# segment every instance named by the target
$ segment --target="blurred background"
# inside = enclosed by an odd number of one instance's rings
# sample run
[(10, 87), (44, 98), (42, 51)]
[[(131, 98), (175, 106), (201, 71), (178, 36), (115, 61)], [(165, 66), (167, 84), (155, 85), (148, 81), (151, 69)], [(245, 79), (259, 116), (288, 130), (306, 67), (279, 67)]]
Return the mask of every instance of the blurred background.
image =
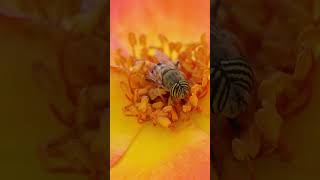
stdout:
[[(288, 88), (287, 92), (291, 91), (291, 101), (301, 105), (288, 111), (290, 105), (286, 104), (284, 108), (279, 106), (277, 107), (283, 121), (280, 132), (287, 145), (288, 150), (290, 153), (290, 159), (284, 160), (279, 151), (270, 155), (259, 157), (253, 160), (254, 166), (254, 170), (257, 180), (278, 179), (318, 179), (320, 167), (316, 164), (320, 159), (318, 152), (320, 148), (318, 141), (320, 136), (319, 129), (320, 125), (318, 120), (320, 115), (318, 109), (320, 102), (319, 86), (320, 82), (319, 75), (319, 46), (320, 42), (319, 35), (319, 13), (320, 3), (318, 0), (304, 1), (293, 0), (267, 1), (261, 0), (257, 1), (249, 0), (244, 0), (240, 2), (235, 2), (231, 0), (222, 0), (218, 15), (216, 22), (222, 27), (235, 35), (239, 41), (243, 54), (254, 69), (259, 86), (265, 80), (280, 72), (285, 76), (289, 76), (296, 77), (297, 73), (302, 71), (309, 72), (306, 78), (295, 81), (298, 86), (304, 86), (299, 88), (298, 92), (292, 92), (294, 88)], [(222, 175), (219, 179), (249, 179), (249, 174), (247, 164), (242, 162), (233, 161), (226, 164), (222, 171)], [(274, 87), (274, 89), (283, 85), (279, 80)], [(271, 120), (266, 117), (266, 121)]]
[[(109, 3), (103, 0), (55, 0), (51, 1), (35, 0), (28, 1), (18, 0), (1, 0), (0, 5), (0, 50), (1, 58), (0, 62), (1, 94), (0, 117), (1, 121), (0, 132), (1, 170), (3, 179), (89, 179), (97, 179), (102, 178), (101, 169), (107, 169), (107, 149), (101, 150), (102, 145), (96, 148), (89, 149), (96, 142), (102, 142), (103, 136), (101, 132), (100, 120), (94, 123), (90, 122), (80, 122), (71, 119), (80, 119), (89, 115), (82, 115), (78, 107), (80, 92), (83, 88), (89, 89), (91, 95), (102, 91), (107, 96), (107, 64), (109, 18), (106, 13), (109, 8)], [(99, 108), (107, 112), (106, 103), (106, 97), (99, 97)], [(65, 141), (55, 142), (61, 135), (66, 135)], [(58, 120), (59, 113), (64, 120)], [(98, 162), (92, 159), (99, 159), (104, 162)], [(47, 165), (45, 159), (51, 159)], [(66, 151), (75, 152), (68, 155)], [(82, 111), (87, 112), (88, 108)], [(83, 134), (86, 134), (86, 141)], [(59, 162), (54, 162), (59, 158)]]

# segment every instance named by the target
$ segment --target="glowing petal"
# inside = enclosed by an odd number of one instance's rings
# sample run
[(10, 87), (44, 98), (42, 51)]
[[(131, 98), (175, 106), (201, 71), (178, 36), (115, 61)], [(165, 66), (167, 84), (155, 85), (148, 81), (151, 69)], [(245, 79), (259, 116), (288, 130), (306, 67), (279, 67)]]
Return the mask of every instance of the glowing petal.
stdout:
[(158, 180), (169, 179), (179, 180), (198, 179), (205, 180), (210, 179), (210, 137), (200, 129), (193, 126), (180, 127), (180, 128), (173, 131), (163, 128), (156, 128), (151, 125), (146, 125), (137, 137), (137, 139), (132, 145), (120, 162), (111, 169), (111, 179), (121, 180), (122, 179), (128, 179), (133, 180), (137, 179), (141, 180), (148, 179)]
[(129, 48), (127, 41), (127, 36), (128, 32), (134, 32), (138, 34), (145, 34), (149, 37), (148, 42), (158, 44), (158, 34), (164, 34), (170, 39), (174, 41), (191, 42), (197, 40), (201, 35), (203, 33), (209, 34), (210, 24), (210, 1), (186, 0), (177, 0), (173, 1), (163, 0), (154, 1), (138, 0), (111, 0), (110, 3), (111, 8), (110, 11), (110, 18), (111, 36), (117, 37), (117, 40), (121, 42)]
[(111, 103), (110, 110), (110, 165), (111, 167), (120, 159), (127, 149), (131, 142), (139, 131), (141, 126), (137, 121), (136, 117), (131, 117), (125, 116), (122, 110), (123, 107), (128, 104), (128, 100), (125, 98), (124, 93), (119, 93), (120, 89), (120, 81), (126, 78), (120, 74), (111, 71), (110, 80), (110, 105)]

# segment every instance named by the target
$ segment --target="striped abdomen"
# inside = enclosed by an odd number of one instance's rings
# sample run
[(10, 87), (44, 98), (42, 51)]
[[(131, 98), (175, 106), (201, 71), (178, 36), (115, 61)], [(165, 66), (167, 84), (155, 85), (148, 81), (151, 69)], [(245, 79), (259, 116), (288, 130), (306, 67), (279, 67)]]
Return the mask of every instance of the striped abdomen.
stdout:
[(185, 98), (188, 94), (190, 90), (190, 87), (188, 83), (185, 79), (183, 75), (176, 69), (170, 69), (164, 72), (163, 73), (162, 80), (163, 86), (169, 90), (172, 97), (179, 98)]
[(244, 60), (238, 59), (231, 60), (221, 60), (213, 65), (211, 69), (211, 100), (213, 113), (221, 113), (229, 118), (234, 118), (240, 114), (241, 112), (245, 111), (247, 107), (250, 100), (250, 94), (252, 89), (254, 85), (254, 75), (252, 70), (250, 66)]

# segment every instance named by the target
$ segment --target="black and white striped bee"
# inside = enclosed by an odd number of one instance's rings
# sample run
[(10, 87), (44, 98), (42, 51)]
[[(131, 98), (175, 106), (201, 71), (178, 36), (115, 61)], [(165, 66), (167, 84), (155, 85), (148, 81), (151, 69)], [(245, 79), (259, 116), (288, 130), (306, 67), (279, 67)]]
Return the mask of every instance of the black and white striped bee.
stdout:
[(166, 90), (170, 92), (170, 94), (173, 98), (182, 99), (186, 98), (189, 95), (190, 91), (190, 87), (188, 82), (182, 72), (181, 73), (178, 69), (179, 62), (175, 63), (167, 56), (163, 53), (159, 51), (156, 52), (156, 57), (159, 61), (159, 63), (158, 64), (154, 64), (147, 76), (147, 79), (151, 80)]
[(218, 10), (222, 2), (219, 0), (211, 0), (211, 13), (210, 35), (211, 41), (210, 58), (211, 72), (210, 76), (211, 112), (213, 113), (211, 127), (212, 129), (213, 141), (211, 141), (212, 158), (213, 162), (213, 168), (217, 169), (217, 174), (219, 178), (225, 173), (224, 165), (226, 152), (225, 148), (230, 148), (230, 144), (227, 144), (235, 137), (239, 137), (242, 131), (245, 130), (252, 121), (252, 115), (251, 110), (255, 109), (256, 88), (254, 72), (252, 68), (246, 60), (241, 52), (238, 40), (236, 36), (220, 27), (217, 22), (217, 18)]
[(211, 90), (212, 94), (211, 97), (212, 107), (213, 113), (221, 113), (228, 118), (236, 118), (240, 113), (245, 111), (248, 106), (251, 99), (250, 95), (254, 85), (254, 75), (252, 70), (248, 63), (241, 59), (221, 59), (213, 64), (211, 68)]
[[(254, 74), (252, 69), (250, 65), (243, 59), (239, 50), (234, 44), (235, 37), (231, 34), (221, 29), (215, 21), (211, 25), (211, 29), (210, 33), (211, 39), (211, 51), (213, 54), (210, 59), (211, 63), (211, 98), (212, 112), (216, 114), (220, 113), (229, 119), (233, 119), (246, 110), (251, 100), (251, 93), (254, 87)], [(220, 4), (220, 0), (217, 0), (212, 6), (215, 11), (213, 16), (216, 20), (217, 11)]]

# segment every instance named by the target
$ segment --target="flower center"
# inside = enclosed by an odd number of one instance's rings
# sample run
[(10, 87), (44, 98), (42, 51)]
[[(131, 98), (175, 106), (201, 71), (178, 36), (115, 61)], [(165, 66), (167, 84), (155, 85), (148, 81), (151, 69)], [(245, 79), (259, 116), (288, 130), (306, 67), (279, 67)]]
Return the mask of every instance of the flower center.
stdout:
[[(119, 48), (117, 51), (115, 60), (116, 68), (125, 74), (127, 78), (127, 82), (121, 82), (121, 88), (129, 101), (128, 105), (124, 107), (123, 112), (128, 116), (136, 116), (139, 123), (144, 123), (150, 121), (155, 125), (160, 125), (167, 128), (171, 128), (176, 126), (177, 122), (182, 121), (190, 120), (191, 113), (201, 112), (200, 102), (208, 92), (210, 75), (209, 69), (210, 65), (210, 58), (209, 45), (204, 35), (202, 35), (199, 41), (187, 44), (180, 42), (171, 42), (163, 35), (159, 35), (160, 46), (148, 44), (146, 35), (137, 36), (133, 33), (129, 33), (128, 39), (131, 49), (130, 55), (124, 56)], [(176, 88), (175, 83), (185, 81), (185, 87)], [(178, 98), (172, 93), (184, 95)], [(163, 75), (170, 72), (172, 75)], [(180, 92), (185, 90), (189, 92)]]

